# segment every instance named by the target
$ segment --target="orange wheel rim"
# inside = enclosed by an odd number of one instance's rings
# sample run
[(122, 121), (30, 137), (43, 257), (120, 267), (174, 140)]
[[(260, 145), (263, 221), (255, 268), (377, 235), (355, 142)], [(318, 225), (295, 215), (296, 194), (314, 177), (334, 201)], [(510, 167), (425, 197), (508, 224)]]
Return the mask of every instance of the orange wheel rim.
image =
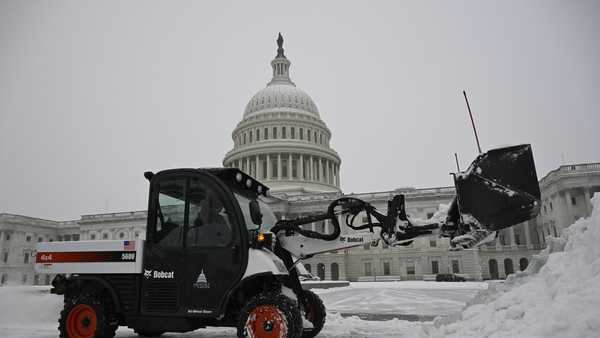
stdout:
[(91, 306), (84, 304), (79, 304), (72, 308), (67, 317), (66, 322), (66, 327), (69, 338), (92, 338), (95, 334), (97, 326), (97, 317), (95, 311)]
[(287, 336), (287, 331), (288, 331), (286, 319), (282, 312), (275, 306), (271, 305), (259, 305), (250, 312), (246, 324), (246, 330), (250, 338), (282, 338)]

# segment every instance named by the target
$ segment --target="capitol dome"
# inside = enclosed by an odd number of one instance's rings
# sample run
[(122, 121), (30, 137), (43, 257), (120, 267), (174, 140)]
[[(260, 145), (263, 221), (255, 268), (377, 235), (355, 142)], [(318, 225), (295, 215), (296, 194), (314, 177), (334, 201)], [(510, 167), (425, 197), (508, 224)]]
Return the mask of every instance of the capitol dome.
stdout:
[(287, 84), (285, 83), (271, 84), (254, 95), (247, 105), (243, 116), (248, 116), (254, 113), (264, 111), (268, 111), (272, 109), (279, 109), (286, 108), (291, 111), (294, 110), (300, 112), (309, 112), (319, 117), (319, 113), (316, 105), (310, 96), (305, 92), (291, 83)]
[(277, 56), (271, 62), (272, 70), (272, 78), (265, 88), (261, 89), (251, 98), (246, 106), (242, 119), (232, 133), (234, 148), (226, 154), (222, 164), (226, 167), (236, 167), (249, 174), (271, 187), (271, 193), (288, 195), (325, 192), (340, 192), (339, 171), (341, 160), (338, 154), (330, 146), (331, 132), (321, 118), (316, 104), (310, 96), (291, 81), (289, 71), (291, 63), (284, 54), (282, 34), (277, 39)]

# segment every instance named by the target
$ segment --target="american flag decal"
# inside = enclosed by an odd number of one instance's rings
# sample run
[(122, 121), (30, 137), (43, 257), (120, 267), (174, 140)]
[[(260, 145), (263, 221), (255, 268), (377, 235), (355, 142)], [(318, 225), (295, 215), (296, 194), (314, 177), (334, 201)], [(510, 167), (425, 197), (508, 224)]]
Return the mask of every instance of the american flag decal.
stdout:
[(135, 241), (124, 241), (124, 251), (135, 251)]

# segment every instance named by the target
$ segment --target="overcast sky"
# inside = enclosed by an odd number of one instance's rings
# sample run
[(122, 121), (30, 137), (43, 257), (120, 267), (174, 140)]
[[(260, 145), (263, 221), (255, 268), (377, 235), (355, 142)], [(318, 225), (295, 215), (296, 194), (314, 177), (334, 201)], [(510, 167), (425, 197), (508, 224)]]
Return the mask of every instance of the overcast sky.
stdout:
[(0, 1), (0, 211), (56, 220), (78, 219), (82, 214), (139, 210), (147, 207), (147, 183), (142, 175), (145, 170), (222, 165), (223, 155), (233, 147), (231, 133), (240, 120), (247, 101), (271, 79), (270, 61), (276, 54), (276, 33), (284, 34), (286, 56), (291, 60), (291, 80), (312, 96), (333, 135), (331, 145), (342, 157), (341, 176), (344, 193), (391, 190), (400, 186), (428, 187), (452, 185), (449, 172), (455, 170), (453, 153), (457, 151), (463, 168), (476, 156), (476, 148), (461, 90), (468, 92), (483, 148), (520, 143), (532, 143), (539, 178), (563, 163), (600, 162), (600, 1), (391, 1), (387, 2), (277, 1), (213, 1), (4, 1)]

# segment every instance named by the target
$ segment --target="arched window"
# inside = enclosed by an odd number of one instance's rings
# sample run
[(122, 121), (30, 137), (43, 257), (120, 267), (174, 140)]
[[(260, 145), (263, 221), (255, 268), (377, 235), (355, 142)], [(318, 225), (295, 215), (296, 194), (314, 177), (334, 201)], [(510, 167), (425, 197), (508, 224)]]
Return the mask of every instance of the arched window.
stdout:
[(331, 279), (334, 280), (339, 280), (339, 267), (337, 263), (332, 263), (331, 266)]
[(249, 143), (252, 143), (253, 141), (253, 132), (251, 131), (249, 131)]
[(246, 133), (244, 133), (243, 136), (243, 144), (246, 144)]
[(504, 261), (505, 275), (507, 276), (510, 274), (514, 273), (514, 269), (512, 260), (510, 258), (506, 258)]
[(277, 139), (277, 128), (275, 127), (273, 127), (273, 133), (272, 131), (273, 137), (273, 139)]
[(306, 264), (304, 265), (306, 270), (310, 273), (311, 271), (311, 266), (310, 264)]
[(303, 130), (303, 128), (299, 128), (299, 139), (302, 140), (304, 139)]
[(307, 131), (307, 139), (310, 143), (311, 139), (311, 133), (310, 129), (308, 130)]
[(256, 131), (256, 141), (259, 141), (260, 139), (260, 131), (258, 128)]
[(319, 143), (322, 144), (323, 144), (323, 134), (319, 134), (319, 140), (320, 138)]
[(287, 138), (286, 131), (286, 127), (282, 127), (282, 137), (283, 139)]
[(317, 272), (318, 276), (321, 280), (325, 280), (325, 265), (322, 263), (318, 263), (317, 266)]
[(264, 139), (267, 140), (268, 140), (268, 134), (269, 136), (268, 132), (268, 128), (264, 128)]
[(120, 234), (119, 232), (119, 238), (122, 239), (126, 236), (125, 235), (122, 231)]
[(291, 134), (290, 138), (293, 139), (295, 138), (295, 128), (293, 127), (291, 127)]
[(315, 131), (313, 135), (314, 137), (314, 142), (317, 143), (317, 132)]
[(520, 271), (524, 271), (527, 267), (528, 266), (528, 262), (527, 258), (521, 258), (519, 261), (519, 263)]
[(499, 279), (498, 266), (498, 264), (496, 260), (494, 259), (490, 259), (489, 262), (489, 268), (490, 278), (493, 279)]

